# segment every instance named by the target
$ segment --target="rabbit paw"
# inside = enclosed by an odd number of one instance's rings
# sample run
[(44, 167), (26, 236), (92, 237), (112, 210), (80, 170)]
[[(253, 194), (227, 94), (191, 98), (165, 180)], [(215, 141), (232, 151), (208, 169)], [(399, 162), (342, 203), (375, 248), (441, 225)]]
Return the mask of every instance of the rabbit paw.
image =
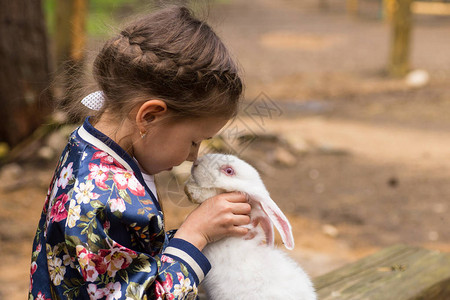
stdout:
[(262, 219), (264, 218), (258, 217), (252, 219), (250, 224), (244, 227), (249, 229), (248, 233), (243, 237), (245, 240), (249, 240), (253, 239), (258, 236), (262, 237), (261, 238), (260, 245), (266, 244), (266, 242), (264, 238), (263, 239), (264, 234), (263, 230), (260, 225), (260, 222), (264, 220)]

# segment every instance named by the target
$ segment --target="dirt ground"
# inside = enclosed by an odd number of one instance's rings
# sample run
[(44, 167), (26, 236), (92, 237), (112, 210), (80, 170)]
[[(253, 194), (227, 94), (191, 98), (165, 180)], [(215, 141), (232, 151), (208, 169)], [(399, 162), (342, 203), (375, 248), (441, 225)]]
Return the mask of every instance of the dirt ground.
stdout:
[[(320, 9), (315, 1), (232, 0), (212, 7), (210, 18), (212, 24), (237, 58), (245, 71), (246, 89), (243, 110), (239, 117), (238, 129), (245, 133), (278, 137), (277, 143), (268, 146), (255, 140), (239, 153), (244, 158), (255, 159), (272, 196), (292, 222), (297, 248), (290, 253), (314, 277), (390, 245), (402, 243), (450, 252), (450, 234), (448, 217), (450, 212), (450, 187), (447, 183), (450, 177), (450, 62), (450, 17), (416, 16), (411, 57), (412, 68), (428, 70), (431, 78), (426, 86), (418, 88), (409, 87), (403, 79), (391, 79), (384, 74), (389, 52), (389, 26), (378, 18), (378, 1), (363, 0), (359, 17), (346, 16), (344, 0), (329, 1), (328, 10)], [(7, 178), (1, 175), (0, 214), (0, 254), (2, 261), (0, 276), (0, 299), (24, 299), (28, 288), (29, 266), (32, 241), (56, 157), (53, 162), (22, 166)], [(178, 188), (171, 174), (161, 174), (159, 180), (165, 204), (167, 227), (176, 228), (193, 207), (177, 201), (165, 191)], [(284, 146), (280, 141), (288, 141), (290, 152), (281, 156), (284, 166), (274, 159)]]

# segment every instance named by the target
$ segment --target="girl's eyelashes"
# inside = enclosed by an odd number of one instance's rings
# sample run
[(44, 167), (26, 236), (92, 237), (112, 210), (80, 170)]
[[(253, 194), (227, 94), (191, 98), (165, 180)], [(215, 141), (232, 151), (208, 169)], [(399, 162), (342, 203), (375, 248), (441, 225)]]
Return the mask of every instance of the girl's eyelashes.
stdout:
[[(203, 141), (196, 142), (192, 141), (191, 145), (194, 147), (198, 147), (201, 143)], [(207, 137), (209, 138), (205, 138), (204, 140), (209, 140), (213, 138), (211, 137)]]

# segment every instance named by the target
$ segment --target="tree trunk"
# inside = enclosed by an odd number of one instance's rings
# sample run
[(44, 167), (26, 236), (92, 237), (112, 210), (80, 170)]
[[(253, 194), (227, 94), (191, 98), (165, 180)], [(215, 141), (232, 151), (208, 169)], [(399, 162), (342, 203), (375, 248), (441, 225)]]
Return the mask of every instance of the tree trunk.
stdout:
[(81, 62), (84, 58), (84, 53), (86, 41), (86, 32), (85, 28), (87, 13), (87, 0), (58, 0), (56, 3), (56, 26), (55, 30), (56, 34), (55, 38), (56, 40), (56, 59), (58, 64), (64, 63), (68, 60), (72, 61), (75, 63)]
[(46, 29), (40, 0), (0, 0), (0, 71), (0, 141), (6, 142), (11, 146), (15, 146), (44, 122), (52, 108), (52, 94), (49, 88), (50, 78), (50, 68), (48, 54)]
[(412, 26), (412, 18), (411, 7), (413, 0), (395, 0), (392, 23), (391, 27), (392, 32), (391, 39), (391, 52), (389, 65), (388, 69), (391, 76), (398, 77), (405, 76), (409, 71), (410, 67), (409, 63), (411, 30)]
[(84, 67), (85, 56), (86, 36), (87, 0), (56, 0), (55, 21), (55, 44), (56, 62), (58, 67), (62, 72), (61, 77), (63, 88), (63, 106), (74, 99), (77, 95), (75, 91), (80, 83), (80, 78), (83, 73)]

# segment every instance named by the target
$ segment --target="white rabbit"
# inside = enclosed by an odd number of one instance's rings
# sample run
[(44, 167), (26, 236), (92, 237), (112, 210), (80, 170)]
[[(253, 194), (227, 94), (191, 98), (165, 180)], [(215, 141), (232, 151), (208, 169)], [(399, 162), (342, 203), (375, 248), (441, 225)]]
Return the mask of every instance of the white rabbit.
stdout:
[(285, 216), (271, 198), (258, 173), (252, 166), (232, 155), (216, 154), (207, 154), (196, 160), (191, 168), (191, 175), (186, 184), (185, 191), (191, 201), (195, 203), (201, 203), (211, 197), (223, 192), (239, 191), (248, 195), (252, 210), (250, 216), (252, 220), (251, 224), (260, 223), (262, 230), (258, 228), (251, 228), (256, 235), (253, 239), (229, 237), (210, 244), (204, 248), (203, 252), (213, 266), (202, 283), (209, 300), (248, 300), (256, 299), (263, 300), (291, 299), (300, 300), (316, 300), (316, 294), (312, 283), (309, 277), (298, 264), (282, 251), (273, 247), (274, 242), (273, 223), (280, 233), (286, 249), (294, 249), (294, 242), (290, 224)]

